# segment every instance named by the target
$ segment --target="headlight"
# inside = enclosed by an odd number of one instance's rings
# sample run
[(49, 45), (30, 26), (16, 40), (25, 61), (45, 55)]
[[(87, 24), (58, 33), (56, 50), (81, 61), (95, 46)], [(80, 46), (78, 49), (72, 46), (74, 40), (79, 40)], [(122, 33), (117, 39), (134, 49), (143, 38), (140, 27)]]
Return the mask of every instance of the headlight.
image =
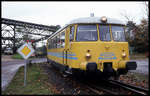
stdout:
[(123, 59), (125, 56), (126, 58), (126, 53), (125, 52), (123, 53), (122, 54)]
[(102, 17), (101, 18), (102, 23), (103, 22), (107, 22), (107, 18), (104, 16)]
[(91, 58), (91, 54), (87, 53), (86, 52), (86, 57), (87, 59)]

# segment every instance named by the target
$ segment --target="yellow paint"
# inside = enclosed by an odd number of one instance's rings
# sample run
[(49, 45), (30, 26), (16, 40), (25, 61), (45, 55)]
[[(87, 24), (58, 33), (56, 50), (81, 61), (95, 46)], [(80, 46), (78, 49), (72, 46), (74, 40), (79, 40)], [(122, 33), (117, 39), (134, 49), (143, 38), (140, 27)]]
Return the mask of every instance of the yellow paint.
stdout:
[(126, 68), (126, 62), (128, 61), (120, 61), (118, 65), (119, 65), (118, 68)]
[(77, 28), (77, 24), (75, 24), (75, 28), (74, 37), (74, 41), (76, 41), (76, 36)]
[(98, 36), (98, 40), (99, 42), (100, 38), (99, 26), (100, 25), (96, 24), (97, 28)]
[(67, 38), (65, 38), (65, 50), (66, 52), (69, 48), (69, 38), (70, 30), (70, 26), (66, 28), (65, 37), (69, 37)]
[[(70, 52), (76, 55), (75, 57), (79, 58), (76, 60), (70, 60), (72, 59), (65, 60), (67, 59), (60, 58), (53, 56), (48, 56), (49, 59), (54, 60), (54, 61), (72, 68), (77, 68), (82, 70), (86, 70), (86, 64), (89, 62), (96, 62), (96, 63), (98, 67), (97, 69), (103, 72), (104, 66), (103, 62), (112, 62), (112, 68), (117, 71), (117, 69), (121, 68), (125, 68), (126, 66), (126, 61), (129, 61), (129, 55), (128, 42), (115, 42), (112, 37), (111, 26), (112, 25), (108, 25), (110, 28), (110, 32), (111, 40), (110, 42), (106, 41), (101, 41), (99, 37), (99, 27), (97, 23), (98, 39), (97, 41), (75, 42), (76, 40), (75, 41), (76, 36), (77, 24), (73, 24), (75, 25), (74, 39), (73, 42), (69, 42), (70, 29), (69, 26), (66, 28), (65, 41), (65, 48), (48, 49), (48, 45), (47, 48), (48, 52), (61, 52), (65, 51)], [(100, 53), (104, 53), (102, 52), (112, 52), (117, 58), (118, 59), (108, 60), (102, 60), (98, 59), (100, 55)], [(91, 58), (87, 60), (85, 56), (87, 52), (87, 50), (90, 50)], [(126, 56), (125, 58), (122, 58), (122, 55), (123, 51), (121, 50), (125, 50)]]
[(103, 62), (100, 62), (98, 65), (98, 71), (99, 69), (102, 73), (103, 71)]
[(81, 63), (80, 64), (80, 69), (82, 70), (86, 70), (86, 66), (88, 62), (83, 62)]
[(110, 33), (111, 39), (111, 41), (115, 41), (113, 39), (111, 27), (111, 23), (109, 26), (110, 31), (109, 29)]
[(21, 51), (26, 57), (31, 51), (26, 45)]

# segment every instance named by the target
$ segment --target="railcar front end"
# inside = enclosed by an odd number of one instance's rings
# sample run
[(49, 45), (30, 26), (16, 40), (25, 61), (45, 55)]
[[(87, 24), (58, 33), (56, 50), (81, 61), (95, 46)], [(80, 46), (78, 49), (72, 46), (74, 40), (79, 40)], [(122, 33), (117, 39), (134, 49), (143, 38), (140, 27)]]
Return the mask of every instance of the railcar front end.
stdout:
[[(86, 72), (100, 72), (106, 76), (108, 77), (112, 76), (116, 76), (117, 77), (121, 74), (127, 73), (129, 69), (130, 70), (136, 70), (137, 65), (136, 62), (130, 61), (129, 59), (129, 55), (128, 42), (126, 42), (125, 37), (125, 26), (121, 24), (119, 24), (113, 23), (108, 20), (110, 22), (106, 22), (107, 19), (101, 18), (101, 20), (97, 19), (102, 22), (90, 22), (93, 21), (91, 20), (96, 21), (96, 18), (91, 17), (87, 19), (88, 22), (85, 22), (86, 20), (78, 20), (74, 23), (70, 24), (57, 34), (49, 39), (48, 45), (49, 45), (55, 48), (47, 48), (48, 52), (48, 59), (57, 63), (59, 63), (59, 65), (61, 65), (65, 66), (64, 70), (82, 70)], [(64, 47), (62, 47), (58, 46), (60, 45)]]

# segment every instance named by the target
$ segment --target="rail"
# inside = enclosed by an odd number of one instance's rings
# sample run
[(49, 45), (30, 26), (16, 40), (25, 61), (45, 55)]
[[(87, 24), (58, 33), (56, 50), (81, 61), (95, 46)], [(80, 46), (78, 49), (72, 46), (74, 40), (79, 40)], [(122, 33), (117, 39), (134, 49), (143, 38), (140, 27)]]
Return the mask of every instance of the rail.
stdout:
[(148, 95), (149, 94), (149, 90), (147, 89), (142, 88), (135, 86), (124, 83), (119, 81), (113, 80), (109, 80), (108, 82), (112, 84), (114, 84), (123, 88), (131, 91), (138, 94), (143, 95)]
[(112, 95), (119, 95), (119, 94), (108, 89), (95, 85), (90, 83), (86, 83), (86, 87), (90, 90), (94, 92), (99, 95), (101, 95), (101, 92), (99, 91), (102, 91)]

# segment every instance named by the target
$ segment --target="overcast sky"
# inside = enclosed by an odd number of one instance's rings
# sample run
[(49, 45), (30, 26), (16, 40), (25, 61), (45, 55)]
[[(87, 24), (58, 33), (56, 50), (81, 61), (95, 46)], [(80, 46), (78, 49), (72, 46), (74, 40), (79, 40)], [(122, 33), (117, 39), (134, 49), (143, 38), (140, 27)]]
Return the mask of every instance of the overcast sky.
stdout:
[(59, 25), (63, 26), (64, 25), (71, 20), (81, 17), (89, 17), (90, 15), (90, 13), (94, 13), (94, 16), (98, 17), (105, 16), (107, 17), (119, 19), (123, 21), (124, 22), (126, 22), (126, 19), (120, 14), (122, 13), (126, 14), (131, 18), (135, 17), (134, 18), (133, 20), (138, 24), (140, 21), (144, 16), (143, 9), (144, 11), (143, 2), (141, 1), (127, 2), (97, 2), (99, 1), (91, 2), (68, 2), (64, 1), (66, 2), (2, 2), (2, 18), (7, 18), (12, 19), (25, 21), (30, 22), (47, 25)]
[[(109, 2), (97, 2), (99, 1), (91, 2), (88, 1), (84, 2), (60, 2), (21, 2), (17, 2), (12, 1), (14, 2), (2, 2), (2, 18), (6, 18), (24, 21), (29, 22), (46, 25), (61, 25), (61, 27), (63, 26), (70, 21), (77, 18), (84, 17), (89, 17), (90, 15), (90, 13), (94, 13), (94, 16), (99, 17), (104, 16), (121, 20), (125, 23), (126, 23), (126, 19), (121, 15), (121, 13), (125, 14), (135, 21), (138, 25), (140, 22), (140, 21), (144, 16), (144, 11), (143, 13), (144, 8), (143, 4), (144, 2), (135, 1), (133, 2)], [(40, 42), (37, 46), (41, 46)], [(44, 43), (46, 41), (45, 39)]]

